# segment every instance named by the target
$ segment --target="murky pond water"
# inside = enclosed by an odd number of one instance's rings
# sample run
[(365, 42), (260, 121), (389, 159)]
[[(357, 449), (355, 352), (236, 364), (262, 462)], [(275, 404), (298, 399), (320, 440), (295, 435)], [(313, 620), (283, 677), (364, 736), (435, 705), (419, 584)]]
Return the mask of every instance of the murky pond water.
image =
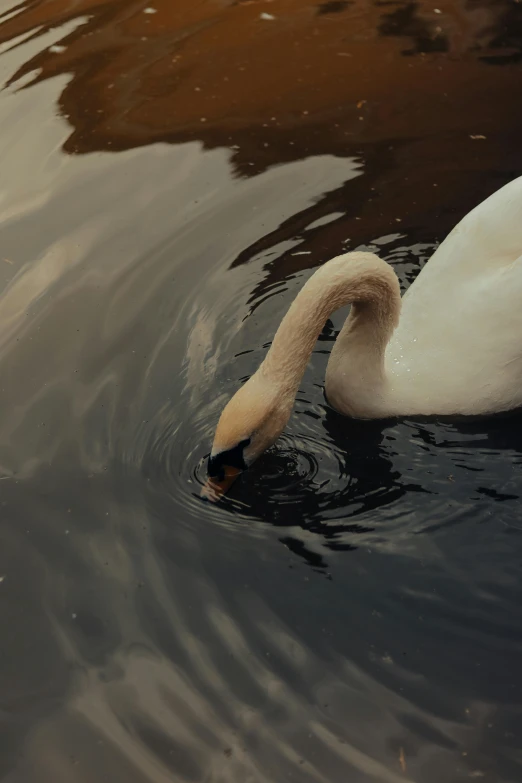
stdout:
[(344, 249), (372, 247), (395, 266), (405, 288), (455, 222), (483, 197), (522, 172), (522, 4), (509, 0), (307, 2), (302, 0), (75, 0), (3, 0), (0, 18), (0, 144), (2, 155), (0, 186), (0, 629), (0, 778), (11, 783), (189, 783), (364, 783), (371, 781), (430, 783), (514, 783), (522, 779), (522, 520), (521, 507), (522, 417), (518, 414), (478, 421), (352, 422), (328, 409), (322, 389), (327, 356), (344, 313), (327, 323), (300, 389), (293, 418), (277, 446), (240, 480), (223, 504), (209, 507), (198, 496), (220, 407), (260, 361), (286, 307), (315, 267)]

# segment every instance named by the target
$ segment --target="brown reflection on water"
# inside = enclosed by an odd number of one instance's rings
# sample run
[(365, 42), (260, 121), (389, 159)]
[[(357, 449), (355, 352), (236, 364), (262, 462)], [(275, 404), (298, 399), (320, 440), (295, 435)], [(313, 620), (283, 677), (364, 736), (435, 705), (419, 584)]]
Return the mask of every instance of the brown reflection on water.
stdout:
[[(310, 210), (301, 220), (312, 221), (336, 209), (348, 210), (350, 239), (353, 245), (369, 238), (390, 232), (390, 213), (395, 212), (396, 229), (418, 228), (429, 214), (431, 235), (442, 236), (456, 220), (451, 203), (466, 209), (515, 174), (511, 168), (522, 130), (522, 104), (516, 98), (522, 89), (521, 49), (522, 5), (506, 0), (398, 2), (368, 1), (305, 3), (300, 0), (237, 0), (233, 2), (144, 0), (91, 0), (43, 2), (36, 0), (9, 13), (0, 28), (0, 40), (4, 45), (53, 32), (54, 48), (49, 43), (8, 79), (12, 89), (63, 74), (69, 79), (60, 97), (60, 109), (73, 128), (63, 148), (70, 153), (123, 150), (160, 141), (177, 142), (198, 139), (207, 147), (225, 146), (233, 149), (233, 165), (238, 175), (252, 176), (272, 165), (321, 154), (360, 157), (366, 176)], [(290, 259), (286, 271), (317, 263), (317, 254), (345, 239), (346, 222), (313, 235), (310, 258)]]
[[(497, 110), (508, 116), (514, 110), (513, 89), (520, 79), (520, 71), (507, 69), (500, 80), (495, 69), (484, 67), (484, 61), (512, 62), (519, 50), (499, 51), (495, 47), (508, 46), (514, 27), (522, 25), (522, 12), (512, 1), (494, 0), (432, 3), (398, 2), (304, 3), (300, 0), (171, 3), (167, 0), (105, 2), (94, 0), (42, 2), (37, 0), (3, 23), (0, 38), (3, 43), (19, 36), (38, 35), (75, 21), (83, 21), (59, 43), (67, 49), (57, 53), (46, 48), (18, 71), (13, 81), (37, 69), (36, 82), (62, 73), (73, 75), (60, 101), (75, 128), (67, 145), (70, 152), (85, 152), (95, 149), (123, 149), (157, 141), (196, 137), (211, 145), (227, 140), (226, 135), (265, 125), (267, 139), (286, 130), (304, 130), (311, 144), (319, 123), (330, 128), (328, 143), (341, 148), (349, 141), (423, 135), (430, 130), (484, 132), (498, 123)], [(265, 147), (259, 138), (255, 139), (268, 164), (299, 155)], [(477, 99), (495, 90), (495, 113), (489, 103)], [(249, 163), (237, 155), (242, 167)]]

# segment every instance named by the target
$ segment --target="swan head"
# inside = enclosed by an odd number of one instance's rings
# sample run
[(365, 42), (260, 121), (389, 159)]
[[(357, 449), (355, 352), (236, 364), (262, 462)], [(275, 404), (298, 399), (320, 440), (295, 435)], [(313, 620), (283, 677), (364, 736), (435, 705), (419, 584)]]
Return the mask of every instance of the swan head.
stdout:
[(218, 423), (208, 464), (208, 480), (203, 489), (202, 494), (206, 499), (216, 501), (225, 493), (238, 475), (245, 470), (268, 448), (275, 442), (284, 429), (290, 417), (293, 405), (294, 396), (283, 391), (276, 384), (268, 382), (258, 371), (236, 393), (230, 400), (224, 409)]

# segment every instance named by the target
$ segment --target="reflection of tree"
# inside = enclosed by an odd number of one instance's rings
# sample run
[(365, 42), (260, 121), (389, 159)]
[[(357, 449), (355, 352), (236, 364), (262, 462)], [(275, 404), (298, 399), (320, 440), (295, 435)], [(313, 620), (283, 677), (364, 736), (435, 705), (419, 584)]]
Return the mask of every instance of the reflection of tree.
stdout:
[[(46, 33), (45, 48), (25, 62), (11, 78), (13, 88), (21, 77), (37, 82), (65, 74), (69, 77), (58, 102), (72, 129), (64, 150), (78, 155), (96, 150), (119, 151), (158, 142), (177, 143), (197, 139), (207, 148), (231, 148), (234, 173), (240, 177), (256, 176), (272, 166), (325, 154), (359, 160), (363, 175), (324, 197), (304, 213), (291, 218), (235, 260), (234, 265), (246, 263), (255, 255), (290, 239), (308, 254), (295, 256), (292, 249), (276, 254), (268, 269), (266, 284), (322, 262), (335, 253), (397, 230), (418, 241), (440, 240), (465, 212), (518, 172), (512, 170), (522, 128), (522, 103), (512, 98), (521, 92), (522, 68), (514, 67), (499, 72), (481, 62), (489, 44), (502, 47), (502, 23), (510, 19), (512, 38), (521, 7), (499, 0), (471, 4), (464, 0), (442, 5), (443, 15), (411, 2), (356, 1), (351, 4), (321, 2), (307, 11), (300, 0), (276, 0), (268, 7), (276, 19), (269, 23), (258, 19), (262, 3), (217, 4), (208, 0), (197, 4), (154, 0), (155, 14), (145, 14), (143, 0), (79, 0), (74, 4), (60, 0), (49, 4), (34, 0), (0, 25), (0, 44), (33, 37), (32, 48)], [(447, 43), (448, 53), (427, 50), (422, 42), (434, 35)], [(345, 217), (309, 231), (306, 226), (335, 211)], [(49, 50), (50, 44), (58, 42), (66, 48), (58, 53)], [(488, 137), (480, 142), (469, 138), (477, 133)], [(403, 58), (403, 51), (423, 53)]]
[(391, 36), (411, 39), (414, 45), (402, 52), (406, 55), (431, 52), (446, 52), (450, 48), (447, 36), (443, 34), (440, 26), (431, 24), (419, 14), (419, 4), (415, 2), (409, 2), (384, 15), (379, 25), (379, 33), (383, 36)]
[[(474, 56), (458, 63), (443, 56), (446, 49), (451, 56), (468, 51), (494, 49), (496, 61), (517, 51), (522, 7), (505, 0), (469, 4), (463, 0), (443, 5), (443, 15), (414, 2), (318, 2), (314, 9), (303, 8), (302, 0), (279, 0), (270, 6), (273, 24), (259, 20), (260, 3), (231, 3), (219, 6), (209, 0), (197, 3), (154, 0), (155, 14), (144, 14), (144, 0), (79, 0), (73, 4), (64, 0), (47, 3), (35, 0), (6, 17), (0, 30), (0, 43), (52, 35), (65, 49), (58, 54), (47, 47), (27, 61), (11, 78), (11, 83), (35, 73), (32, 83), (63, 74), (72, 75), (60, 98), (61, 108), (74, 129), (66, 147), (71, 154), (98, 149), (119, 150), (159, 141), (178, 141), (199, 138), (208, 146), (238, 146), (235, 157), (236, 170), (247, 176), (268, 165), (326, 152), (343, 155), (376, 140), (422, 137), (435, 124), (438, 132), (475, 131), (486, 124), (492, 98), (505, 128), (513, 124), (513, 94), (520, 92), (521, 72), (505, 73), (504, 84)], [(432, 53), (416, 69), (399, 54)], [(451, 107), (440, 100), (450, 84), (458, 100)], [(60, 27), (76, 24), (74, 31), (60, 34)]]
[(517, 0), (507, 5), (504, 9), (497, 23), (488, 30), (488, 52), (481, 55), (481, 61), (493, 65), (507, 65), (513, 63), (518, 63), (522, 61), (522, 5)]
[(350, 6), (354, 5), (354, 0), (328, 0), (325, 2), (320, 3), (317, 9), (317, 15), (329, 15), (343, 12)]

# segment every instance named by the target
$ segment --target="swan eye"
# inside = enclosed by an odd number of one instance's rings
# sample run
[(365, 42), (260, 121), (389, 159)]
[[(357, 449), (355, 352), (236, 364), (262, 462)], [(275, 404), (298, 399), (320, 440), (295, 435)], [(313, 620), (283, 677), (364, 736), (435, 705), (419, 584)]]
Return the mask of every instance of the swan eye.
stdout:
[(242, 441), (232, 448), (219, 452), (213, 456), (210, 456), (208, 462), (208, 475), (212, 478), (222, 482), (226, 478), (226, 468), (234, 468), (241, 472), (248, 468), (244, 455), (244, 449), (251, 443), (251, 439), (249, 438)]

